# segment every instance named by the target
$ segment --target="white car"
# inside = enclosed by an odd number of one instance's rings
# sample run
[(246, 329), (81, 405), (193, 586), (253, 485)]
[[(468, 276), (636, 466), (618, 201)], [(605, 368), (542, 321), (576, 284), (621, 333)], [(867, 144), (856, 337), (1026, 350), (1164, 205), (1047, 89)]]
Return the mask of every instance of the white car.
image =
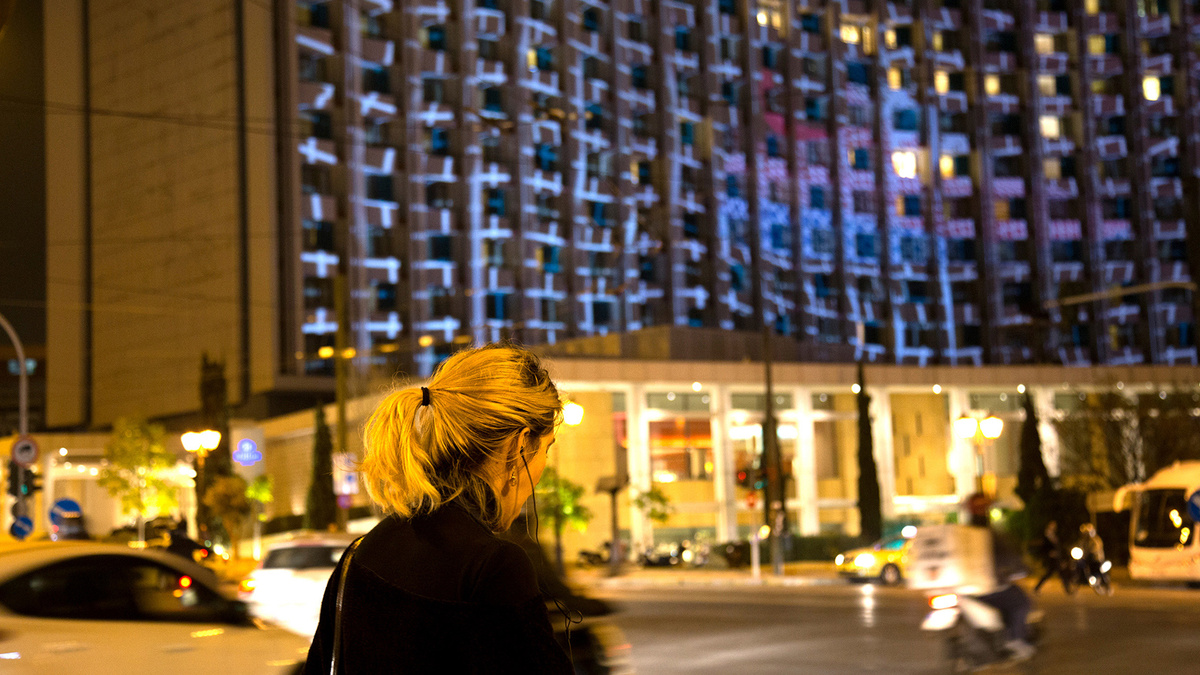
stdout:
[(254, 616), (270, 621), (310, 640), (317, 628), (321, 603), (328, 582), (342, 554), (358, 535), (333, 533), (303, 533), (269, 545), (261, 563), (240, 584), (240, 596), (248, 602)]
[(7, 674), (94, 673), (197, 675), (252, 673), (292, 674), (302, 672), (309, 641), (250, 617), (246, 604), (223, 594), (212, 571), (166, 552), (137, 550), (122, 545), (85, 542), (48, 542), (0, 547), (0, 670)]

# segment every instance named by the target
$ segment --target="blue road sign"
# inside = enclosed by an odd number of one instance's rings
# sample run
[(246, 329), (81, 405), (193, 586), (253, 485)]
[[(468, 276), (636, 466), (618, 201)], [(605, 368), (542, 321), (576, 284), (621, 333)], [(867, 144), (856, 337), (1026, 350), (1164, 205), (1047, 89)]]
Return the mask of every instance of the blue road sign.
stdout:
[(16, 518), (10, 528), (10, 534), (15, 538), (19, 540), (25, 539), (33, 530), (33, 521), (27, 516)]
[(50, 518), (53, 525), (61, 527), (63, 516), (76, 516), (81, 514), (81, 507), (75, 500), (68, 498), (63, 498), (56, 501), (50, 510)]
[(251, 466), (262, 460), (263, 455), (257, 448), (256, 442), (251, 439), (246, 438), (239, 441), (237, 445), (237, 449), (232, 453), (233, 460), (244, 466)]
[(1190, 518), (1196, 522), (1200, 522), (1200, 490), (1198, 490), (1189, 495), (1187, 506), (1187, 511)]

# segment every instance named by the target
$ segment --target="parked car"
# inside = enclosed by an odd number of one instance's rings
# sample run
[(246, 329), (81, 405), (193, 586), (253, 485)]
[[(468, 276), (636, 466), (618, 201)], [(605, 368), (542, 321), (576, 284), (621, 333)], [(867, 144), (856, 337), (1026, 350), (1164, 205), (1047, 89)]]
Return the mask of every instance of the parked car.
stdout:
[(871, 580), (876, 579), (885, 584), (891, 585), (900, 583), (906, 574), (907, 556), (911, 546), (911, 539), (903, 536), (896, 536), (882, 539), (869, 546), (846, 551), (836, 556), (835, 563), (839, 575), (858, 580)]
[(301, 533), (291, 538), (268, 545), (261, 562), (239, 585), (239, 596), (248, 603), (254, 616), (270, 621), (299, 635), (311, 638), (317, 627), (321, 602), (328, 581), (341, 556), (357, 535), (334, 533)]
[(161, 552), (138, 550), (119, 544), (67, 541), (12, 545), (0, 548), (0, 633), (3, 643), (4, 672), (13, 674), (110, 672), (115, 673), (169, 673), (176, 675), (223, 673), (301, 673), (309, 641), (253, 618), (244, 603), (221, 592), (215, 575), (201, 566)]

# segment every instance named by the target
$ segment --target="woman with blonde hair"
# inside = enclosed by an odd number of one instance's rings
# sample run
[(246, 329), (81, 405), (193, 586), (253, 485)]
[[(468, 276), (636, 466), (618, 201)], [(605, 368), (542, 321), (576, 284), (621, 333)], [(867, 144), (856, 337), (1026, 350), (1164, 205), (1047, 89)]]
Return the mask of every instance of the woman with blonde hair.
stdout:
[(426, 386), (395, 390), (379, 404), (366, 423), (362, 479), (369, 496), (385, 514), (383, 520), (344, 554), (326, 589), (320, 622), (309, 651), (306, 673), (329, 673), (336, 658), (338, 672), (571, 673), (572, 665), (555, 639), (529, 558), (518, 545), (495, 536), (513, 523), (540, 478), (561, 417), (562, 405), (555, 385), (535, 355), (521, 347), (495, 344), (455, 353), (440, 366)]

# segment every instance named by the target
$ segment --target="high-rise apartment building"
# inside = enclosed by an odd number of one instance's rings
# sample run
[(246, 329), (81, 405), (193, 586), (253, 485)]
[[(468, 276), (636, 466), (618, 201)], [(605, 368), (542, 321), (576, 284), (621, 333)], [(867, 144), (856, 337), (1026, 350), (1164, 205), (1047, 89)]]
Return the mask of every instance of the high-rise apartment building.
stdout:
[[(83, 196), (68, 209), (50, 196), (50, 256), (72, 272), (50, 275), (49, 412), (54, 419), (56, 392), (133, 396), (153, 415), (194, 409), (201, 352), (226, 357), (241, 401), (319, 386), (333, 370), (334, 346), (353, 347), (358, 372), (416, 362), (424, 372), (458, 344), (512, 337), (534, 344), (663, 325), (756, 329), (761, 323), (808, 345), (848, 345), (869, 361), (904, 364), (1195, 364), (1196, 247), (1187, 245), (1200, 213), (1184, 194), (1197, 194), (1200, 3), (1195, 0), (807, 0), (477, 0), (319, 0), (189, 3), (88, 0), (47, 18), (47, 79), (81, 114), (48, 120), (47, 135), (73, 134), (80, 152), (49, 156), (48, 173), (66, 170)], [(100, 419), (120, 414), (119, 405), (76, 404)], [(52, 37), (68, 33), (79, 48), (54, 49)], [(348, 340), (336, 343), (339, 314)]]

